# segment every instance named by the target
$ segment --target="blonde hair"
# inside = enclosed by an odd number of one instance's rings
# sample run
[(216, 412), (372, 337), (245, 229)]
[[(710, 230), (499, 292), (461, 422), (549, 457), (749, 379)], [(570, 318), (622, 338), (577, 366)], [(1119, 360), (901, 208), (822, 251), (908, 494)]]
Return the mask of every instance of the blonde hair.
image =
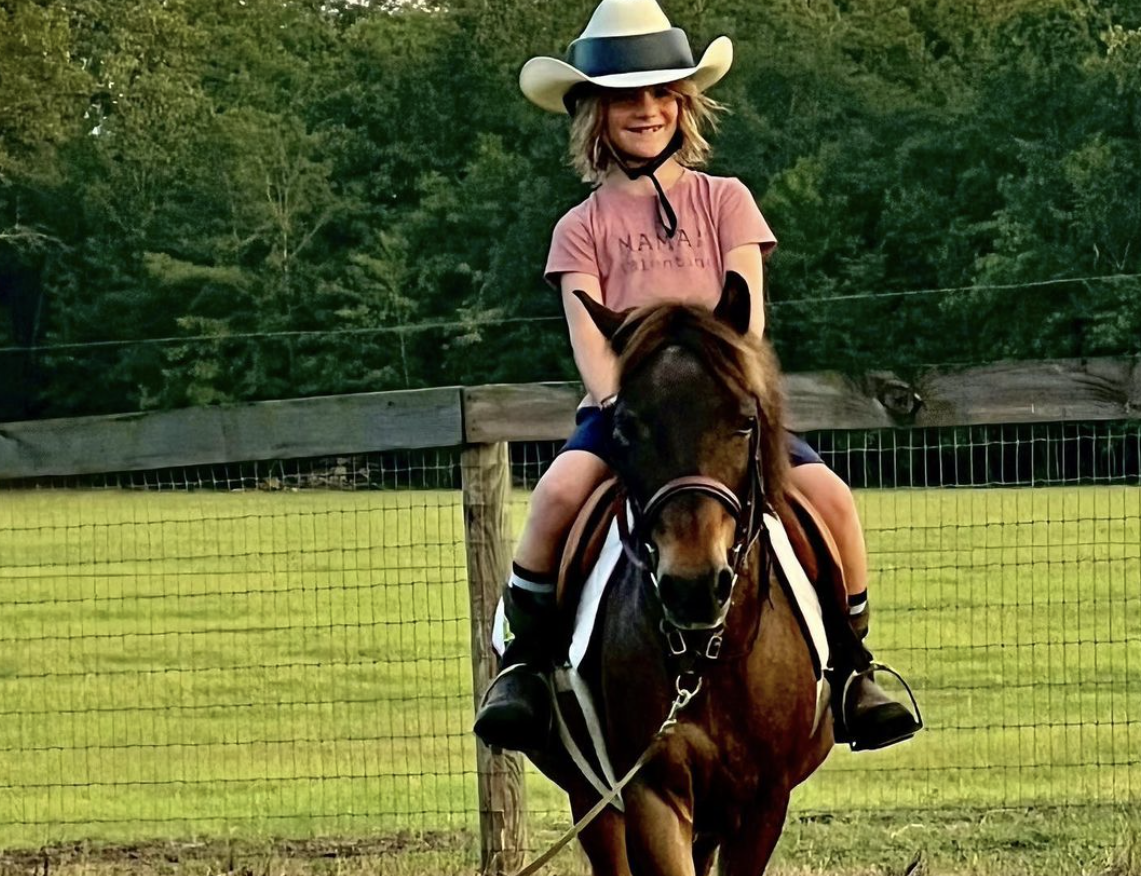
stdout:
[[(585, 182), (600, 184), (617, 160), (608, 141), (606, 122), (607, 100), (606, 89), (592, 89), (577, 100), (570, 133), (570, 163)], [(691, 80), (686, 79), (664, 86), (679, 100), (678, 128), (682, 135), (682, 145), (674, 157), (682, 166), (693, 169), (704, 166), (711, 152), (711, 146), (705, 136), (706, 131), (716, 130), (718, 122), (717, 116), (727, 108), (700, 92)]]

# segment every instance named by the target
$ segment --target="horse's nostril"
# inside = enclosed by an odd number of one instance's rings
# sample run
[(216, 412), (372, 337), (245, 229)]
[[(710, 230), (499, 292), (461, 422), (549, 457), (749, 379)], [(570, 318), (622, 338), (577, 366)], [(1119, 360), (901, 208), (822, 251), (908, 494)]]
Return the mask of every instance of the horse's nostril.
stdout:
[(683, 629), (706, 629), (722, 620), (732, 592), (733, 576), (731, 570), (707, 570), (697, 576), (680, 576), (664, 573), (657, 580), (657, 589), (661, 604), (670, 623)]
[(727, 568), (723, 568), (718, 575), (716, 587), (716, 597), (721, 604), (728, 602), (732, 594), (733, 582), (733, 574), (731, 569)]

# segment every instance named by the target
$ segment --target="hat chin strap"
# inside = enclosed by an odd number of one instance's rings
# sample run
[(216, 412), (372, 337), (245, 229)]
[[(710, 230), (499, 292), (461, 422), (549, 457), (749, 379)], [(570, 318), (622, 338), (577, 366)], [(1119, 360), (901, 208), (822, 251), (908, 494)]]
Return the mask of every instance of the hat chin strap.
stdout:
[(664, 150), (650, 160), (636, 166), (631, 166), (628, 162), (635, 157), (622, 152), (607, 141), (611, 151), (618, 165), (631, 181), (643, 177), (649, 177), (657, 193), (660, 209), (659, 215), (668, 238), (673, 238), (677, 232), (678, 222), (676, 213), (669, 201), (665, 192), (655, 174), (658, 169), (681, 148), (684, 142), (682, 132), (677, 130)]

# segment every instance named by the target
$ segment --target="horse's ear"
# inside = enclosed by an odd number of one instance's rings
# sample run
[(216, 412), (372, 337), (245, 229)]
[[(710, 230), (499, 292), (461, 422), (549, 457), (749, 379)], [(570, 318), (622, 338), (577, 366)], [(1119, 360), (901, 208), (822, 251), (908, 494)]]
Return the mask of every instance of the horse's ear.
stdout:
[(716, 317), (742, 335), (748, 332), (751, 314), (751, 298), (747, 282), (741, 275), (730, 270), (726, 275), (721, 297), (714, 311)]
[(626, 312), (617, 312), (610, 309), (593, 298), (584, 291), (576, 289), (572, 292), (582, 303), (595, 324), (606, 339), (610, 342), (626, 318)]

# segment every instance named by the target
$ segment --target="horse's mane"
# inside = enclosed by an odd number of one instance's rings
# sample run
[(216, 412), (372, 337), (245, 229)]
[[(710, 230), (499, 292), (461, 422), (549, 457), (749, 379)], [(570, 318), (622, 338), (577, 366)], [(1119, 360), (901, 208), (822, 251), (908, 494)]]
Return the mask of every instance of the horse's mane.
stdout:
[(614, 345), (619, 351), (619, 384), (623, 384), (623, 376), (633, 373), (652, 356), (667, 347), (679, 346), (696, 355), (717, 379), (743, 397), (753, 397), (758, 401), (762, 459), (767, 488), (770, 492), (770, 500), (783, 500), (788, 466), (779, 365), (769, 344), (751, 334), (742, 335), (703, 307), (671, 303), (640, 308), (631, 312), (614, 337)]

